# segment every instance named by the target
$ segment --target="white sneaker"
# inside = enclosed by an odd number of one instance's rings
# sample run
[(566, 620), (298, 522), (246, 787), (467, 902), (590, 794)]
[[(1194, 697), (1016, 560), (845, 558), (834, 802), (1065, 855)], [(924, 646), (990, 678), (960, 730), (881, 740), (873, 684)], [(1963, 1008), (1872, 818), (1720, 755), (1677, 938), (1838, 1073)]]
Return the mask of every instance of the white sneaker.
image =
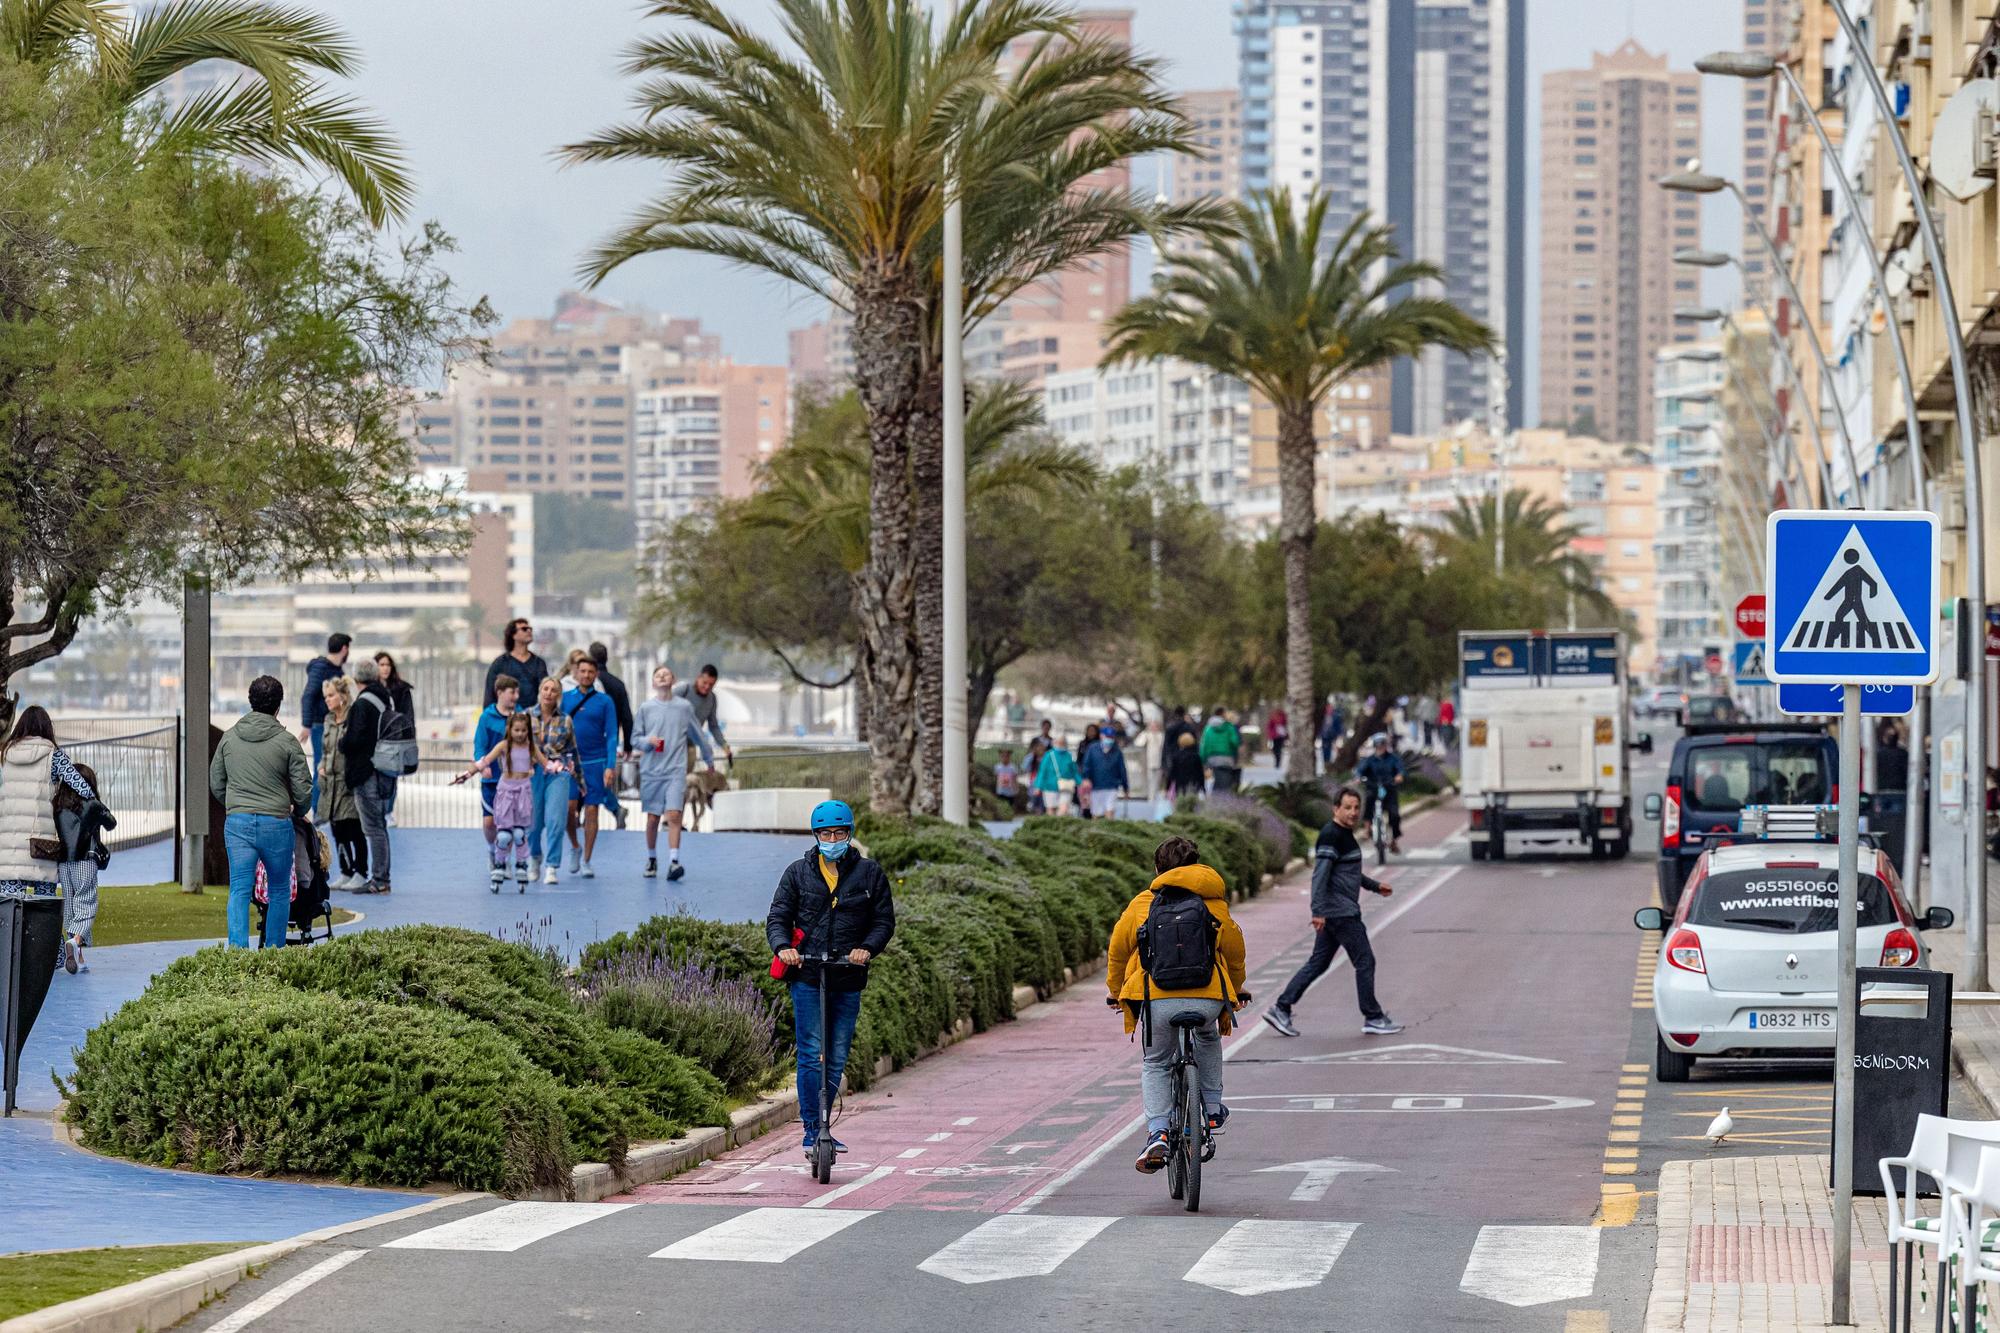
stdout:
[(569, 870), (571, 874), (579, 874), (582, 863), (582, 853), (580, 847), (572, 847), (570, 851)]
[(541, 878), (543, 869), (543, 857), (535, 854), (530, 861), (529, 876), (530, 880), (537, 880)]
[(555, 885), (559, 884), (558, 870), (555, 866), (551, 865), (545, 869), (542, 881), (545, 885)]
[(579, 876), (586, 879), (594, 878), (595, 874), (594, 870), (589, 862), (585, 861), (578, 872)]

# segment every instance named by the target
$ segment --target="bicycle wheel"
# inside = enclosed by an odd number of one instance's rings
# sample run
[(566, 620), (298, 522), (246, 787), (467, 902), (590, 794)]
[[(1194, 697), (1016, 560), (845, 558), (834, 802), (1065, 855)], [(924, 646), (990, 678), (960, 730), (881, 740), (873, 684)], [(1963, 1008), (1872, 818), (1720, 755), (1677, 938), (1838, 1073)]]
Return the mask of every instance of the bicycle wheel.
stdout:
[(1181, 1150), (1184, 1157), (1184, 1183), (1185, 1209), (1190, 1212), (1199, 1211), (1202, 1155), (1207, 1134), (1206, 1115), (1198, 1079), (1193, 1073), (1192, 1056), (1190, 1051), (1187, 1056), (1189, 1063), (1182, 1066), (1185, 1080), (1181, 1114), (1185, 1128), (1181, 1141)]
[(1186, 1074), (1184, 1067), (1176, 1065), (1171, 1073), (1174, 1098), (1168, 1129), (1168, 1154), (1166, 1170), (1170, 1199), (1182, 1200), (1185, 1190), (1185, 1176), (1181, 1145), (1186, 1135), (1181, 1112)]
[(1376, 852), (1378, 865), (1386, 864), (1388, 849), (1388, 839), (1385, 819), (1378, 815), (1372, 834)]

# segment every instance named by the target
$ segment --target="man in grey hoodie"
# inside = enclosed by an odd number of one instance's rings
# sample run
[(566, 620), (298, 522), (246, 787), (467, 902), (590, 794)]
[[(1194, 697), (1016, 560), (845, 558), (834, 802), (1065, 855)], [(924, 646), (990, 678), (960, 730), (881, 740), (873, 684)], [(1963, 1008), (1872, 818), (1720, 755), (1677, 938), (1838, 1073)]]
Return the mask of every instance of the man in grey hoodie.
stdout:
[(663, 664), (652, 673), (653, 697), (639, 706), (631, 742), (639, 760), (641, 804), (646, 816), (647, 859), (643, 875), (649, 879), (657, 875), (656, 840), (662, 818), (667, 823), (669, 848), (668, 880), (679, 880), (685, 872), (679, 859), (687, 772), (687, 748), (696, 745), (705, 763), (713, 769), (713, 752), (696, 722), (694, 710), (688, 699), (675, 693), (675, 673)]
[(1343, 787), (1337, 792), (1332, 820), (1322, 829), (1316, 845), (1311, 890), (1311, 923), (1317, 935), (1312, 953), (1264, 1016), (1265, 1022), (1284, 1037), (1298, 1036), (1291, 1009), (1330, 967), (1339, 950), (1346, 948), (1354, 972), (1364, 1035), (1388, 1035), (1403, 1030), (1381, 1008), (1374, 991), (1375, 959), (1361, 912), (1359, 894), (1363, 887), (1387, 898), (1392, 888), (1368, 876), (1355, 830), (1361, 820), (1361, 797), (1352, 787)]
[(309, 811), (313, 788), (311, 773), (301, 742), (276, 719), (283, 699), (283, 685), (268, 674), (252, 681), (248, 693), (250, 710), (223, 736), (211, 761), (209, 780), (211, 794), (225, 808), (224, 839), (230, 870), (230, 894), (226, 912), (228, 943), (233, 948), (248, 948), (251, 911), (257, 866), (264, 866), (272, 906), (266, 916), (264, 945), (284, 947), (290, 913), (277, 905), (289, 900), (295, 842), (294, 817)]

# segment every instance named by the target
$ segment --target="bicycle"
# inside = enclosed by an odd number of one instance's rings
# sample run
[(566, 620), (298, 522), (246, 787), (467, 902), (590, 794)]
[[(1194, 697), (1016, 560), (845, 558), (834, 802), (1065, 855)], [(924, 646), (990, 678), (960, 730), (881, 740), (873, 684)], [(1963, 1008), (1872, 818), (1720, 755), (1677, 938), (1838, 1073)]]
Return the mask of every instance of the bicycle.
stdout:
[(818, 1184), (830, 1184), (836, 1152), (832, 1135), (830, 1110), (834, 1091), (829, 1085), (830, 1030), (826, 988), (827, 972), (834, 967), (856, 967), (846, 957), (827, 954), (800, 954), (801, 964), (817, 963), (820, 1025), (819, 1043), (820, 1087), (819, 1104), (817, 1108), (815, 1145), (810, 1162), (811, 1175)]
[[(1199, 1212), (1202, 1165), (1215, 1157), (1216, 1145), (1202, 1093), (1193, 1043), (1194, 1034), (1215, 1020), (1194, 1014), (1181, 1014), (1169, 1020), (1176, 1033), (1175, 1052), (1169, 1064), (1171, 1103), (1167, 1131), (1168, 1157), (1166, 1171), (1170, 1199), (1183, 1201), (1187, 1212)], [(1248, 991), (1239, 994), (1235, 1007), (1240, 1010), (1252, 1000)], [(1150, 1028), (1150, 1006), (1142, 1017)], [(1115, 1007), (1122, 1002), (1112, 999), (1109, 1003)]]

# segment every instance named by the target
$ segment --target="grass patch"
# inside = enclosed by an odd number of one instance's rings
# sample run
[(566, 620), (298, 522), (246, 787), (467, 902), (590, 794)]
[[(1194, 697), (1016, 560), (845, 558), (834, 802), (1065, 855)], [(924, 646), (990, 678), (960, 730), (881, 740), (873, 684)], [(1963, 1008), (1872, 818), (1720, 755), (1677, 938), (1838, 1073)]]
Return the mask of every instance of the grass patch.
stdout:
[(248, 1248), (249, 1242), (230, 1242), (94, 1249), (55, 1253), (0, 1256), (0, 1321), (110, 1289), (208, 1258)]
[[(94, 947), (161, 941), (222, 938), (227, 934), (226, 911), (229, 894), (227, 888), (210, 888), (199, 894), (183, 894), (176, 882), (129, 886), (100, 886), (98, 914), (92, 932)], [(336, 907), (333, 918), (336, 926), (354, 920), (355, 913)]]

